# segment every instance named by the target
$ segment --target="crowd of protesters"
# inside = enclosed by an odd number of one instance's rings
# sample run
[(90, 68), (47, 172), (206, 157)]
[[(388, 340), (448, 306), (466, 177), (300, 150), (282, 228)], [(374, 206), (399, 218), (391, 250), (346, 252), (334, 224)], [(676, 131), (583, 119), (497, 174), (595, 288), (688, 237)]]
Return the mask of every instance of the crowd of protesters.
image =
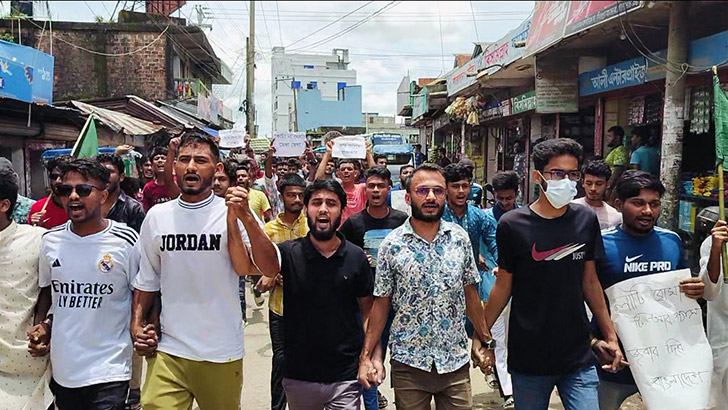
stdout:
[[(532, 179), (541, 191), (533, 204), (517, 205), (522, 178), (511, 170), (492, 177), (493, 207), (482, 209), (484, 189), (473, 181), (474, 163), (466, 158), (452, 164), (440, 151), (436, 162), (403, 165), (395, 188), (384, 157), (374, 156), (368, 143), (365, 159), (333, 159), (334, 133), (325, 137), (326, 152), (318, 156), (308, 147), (300, 158), (279, 158), (273, 148), (258, 160), (248, 147), (223, 159), (215, 140), (206, 134), (188, 132), (153, 150), (142, 162), (140, 181), (127, 177), (123, 160), (117, 154), (80, 159), (57, 156), (46, 163), (51, 195), (37, 202), (18, 195), (18, 178), (9, 161), (0, 159), (0, 404), (0, 409), (58, 410), (190, 409), (195, 400), (202, 410), (238, 409), (241, 398), (246, 317), (245, 290), (249, 282), (258, 307), (268, 292), (268, 315), (272, 352), (270, 409), (381, 409), (393, 398), (397, 409), (463, 409), (473, 408), (470, 365), (480, 367), (490, 387), (500, 392), (503, 408), (546, 410), (555, 387), (566, 409), (613, 410), (638, 391), (610, 317), (603, 290), (626, 279), (686, 268), (680, 237), (656, 225), (664, 188), (659, 179), (643, 169), (622, 171), (616, 179), (608, 162), (597, 159), (582, 165), (582, 146), (570, 139), (547, 139), (531, 149)], [(728, 226), (720, 220), (701, 249), (700, 275), (680, 282), (680, 291), (688, 298), (708, 300), (708, 330), (715, 361), (711, 392), (717, 409), (726, 409), (728, 397), (725, 356), (728, 296), (722, 290), (721, 247), (728, 239)], [(640, 256), (650, 269), (631, 272), (621, 261), (625, 254)], [(408, 210), (391, 208), (391, 191), (404, 190)], [(395, 397), (384, 397), (377, 387), (390, 380)], [(575, 200), (579, 181), (587, 196)], [(384, 369), (389, 354), (390, 373)]]

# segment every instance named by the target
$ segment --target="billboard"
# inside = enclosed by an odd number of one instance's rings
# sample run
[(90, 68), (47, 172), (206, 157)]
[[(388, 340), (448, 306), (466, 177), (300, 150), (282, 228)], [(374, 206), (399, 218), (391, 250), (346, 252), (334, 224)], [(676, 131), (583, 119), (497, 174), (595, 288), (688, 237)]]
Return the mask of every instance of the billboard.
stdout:
[(33, 48), (20, 45), (0, 40), (0, 96), (31, 103), (52, 104), (54, 71), (54, 57)]

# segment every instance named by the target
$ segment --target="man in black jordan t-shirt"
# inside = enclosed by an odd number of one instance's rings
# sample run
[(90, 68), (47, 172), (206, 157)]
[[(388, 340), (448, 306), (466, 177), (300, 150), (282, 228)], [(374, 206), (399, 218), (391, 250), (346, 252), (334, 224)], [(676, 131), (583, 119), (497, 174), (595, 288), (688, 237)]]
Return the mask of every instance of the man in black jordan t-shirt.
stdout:
[(614, 371), (625, 365), (614, 328), (608, 314), (602, 290), (596, 274), (594, 258), (603, 252), (599, 225), (596, 215), (587, 208), (569, 204), (576, 194), (576, 183), (580, 178), (579, 164), (583, 147), (571, 139), (551, 139), (534, 146), (532, 157), (535, 169), (532, 178), (542, 189), (542, 194), (536, 202), (503, 215), (497, 229), (498, 261), (498, 275), (485, 309), (487, 324), (492, 325), (512, 296), (508, 345), (508, 365), (512, 378), (515, 402), (518, 407), (531, 410), (546, 410), (555, 385), (566, 408), (578, 410), (598, 409), (598, 378), (590, 348), (589, 327), (584, 302), (588, 304), (607, 342), (613, 362), (603, 368)]

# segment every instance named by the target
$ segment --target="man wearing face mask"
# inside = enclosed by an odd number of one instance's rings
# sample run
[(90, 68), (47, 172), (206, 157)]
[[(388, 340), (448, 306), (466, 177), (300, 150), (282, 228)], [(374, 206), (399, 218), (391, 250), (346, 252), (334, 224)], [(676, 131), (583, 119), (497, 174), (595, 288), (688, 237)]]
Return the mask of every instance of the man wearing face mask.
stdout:
[(553, 387), (557, 387), (566, 408), (580, 410), (598, 409), (598, 378), (589, 343), (589, 327), (584, 302), (588, 303), (606, 342), (604, 347), (614, 360), (602, 367), (614, 372), (625, 365), (614, 328), (609, 316), (595, 266), (595, 258), (604, 253), (597, 216), (585, 207), (569, 204), (576, 194), (576, 181), (580, 180), (579, 162), (582, 156), (582, 147), (572, 139), (561, 138), (544, 141), (535, 146), (532, 155), (535, 169), (532, 177), (544, 192), (534, 203), (507, 213), (500, 219), (497, 230), (498, 258), (498, 275), (485, 309), (486, 320), (489, 325), (494, 323), (511, 298), (508, 350), (508, 365), (512, 378), (515, 401), (521, 409), (546, 410)]

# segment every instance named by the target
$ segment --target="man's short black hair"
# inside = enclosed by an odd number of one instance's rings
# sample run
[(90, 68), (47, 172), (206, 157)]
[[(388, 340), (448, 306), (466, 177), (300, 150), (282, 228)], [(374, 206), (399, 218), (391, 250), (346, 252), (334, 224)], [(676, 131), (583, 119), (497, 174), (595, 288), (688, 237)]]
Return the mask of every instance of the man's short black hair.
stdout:
[(19, 179), (17, 174), (12, 167), (4, 166), (0, 168), (0, 200), (8, 199), (10, 203), (10, 207), (6, 212), (7, 219), (10, 220), (17, 202), (19, 186)]
[(230, 159), (226, 159), (222, 161), (223, 167), (223, 171), (228, 177), (230, 181), (235, 181), (237, 176), (236, 175), (236, 171), (238, 164), (237, 162)]
[(444, 176), (447, 183), (454, 183), (463, 180), (467, 180), (470, 182), (472, 178), (472, 174), (464, 167), (460, 165), (456, 164), (450, 164), (445, 167), (444, 172)]
[(647, 132), (644, 128), (638, 127), (636, 127), (631, 130), (630, 136), (637, 136), (639, 139), (642, 145), (646, 145), (649, 141), (649, 137)]
[(375, 163), (380, 159), (385, 159), (385, 161), (387, 160), (387, 156), (383, 154), (375, 154), (373, 158), (375, 162)]
[(515, 171), (502, 171), (496, 173), (492, 179), (492, 185), (494, 191), (510, 190), (511, 189), (518, 193), (520, 185), (520, 179), (518, 175)]
[(339, 159), (336, 164), (336, 168), (339, 169), (342, 164), (351, 163), (356, 170), (357, 166), (357, 163), (359, 163), (359, 161), (355, 159), (347, 158), (342, 158), (344, 159)]
[(299, 160), (295, 158), (289, 158), (287, 162), (289, 169), (292, 167), (299, 169), (301, 168), (301, 164)]
[(627, 199), (634, 197), (639, 196), (641, 190), (645, 189), (657, 191), (661, 198), (666, 189), (658, 177), (647, 172), (638, 170), (628, 170), (623, 173), (617, 181), (615, 190), (618, 198), (623, 202)]
[(586, 163), (583, 167), (582, 172), (584, 176), (591, 175), (603, 178), (607, 181), (609, 181), (611, 177), (612, 173), (611, 168), (604, 160), (591, 160)]
[(47, 161), (45, 166), (47, 171), (50, 172), (57, 167), (62, 168), (64, 164), (68, 163), (74, 159), (71, 155), (60, 155), (55, 157), (54, 157)]
[(620, 126), (613, 126), (608, 129), (608, 132), (613, 132), (616, 136), (621, 137), (623, 137), (625, 134), (624, 129)]
[(249, 173), (250, 171), (249, 166), (245, 164), (238, 164), (235, 169), (235, 172), (243, 170), (247, 172), (245, 173)]
[(125, 165), (123, 159), (119, 156), (115, 154), (101, 153), (96, 157), (97, 161), (103, 165), (105, 163), (112, 163), (117, 169), (119, 174), (125, 174)]
[(583, 151), (581, 144), (570, 138), (553, 138), (541, 142), (534, 147), (531, 156), (534, 164), (534, 168), (539, 171), (543, 171), (551, 158), (566, 155), (572, 156), (576, 158), (578, 162), (581, 162)]
[(183, 147), (192, 144), (203, 144), (208, 145), (209, 148), (214, 160), (219, 161), (220, 156), (219, 152), (219, 148), (217, 144), (213, 138), (208, 134), (195, 131), (188, 131), (182, 135), (177, 152), (177, 156)]
[(153, 161), (155, 157), (159, 155), (164, 155), (165, 157), (168, 153), (168, 149), (162, 146), (158, 146), (153, 149), (151, 154), (148, 159), (151, 161)]
[(302, 177), (296, 173), (288, 173), (282, 177), (281, 181), (278, 188), (280, 193), (284, 195), (286, 187), (292, 186), (293, 187), (302, 187), (305, 191), (306, 183)]
[(338, 182), (333, 179), (321, 179), (323, 180), (318, 180), (311, 184), (306, 187), (304, 194), (304, 203), (307, 207), (310, 200), (314, 193), (321, 190), (327, 190), (336, 194), (341, 202), (341, 211), (347, 206), (347, 199), (346, 194), (342, 187)]
[(406, 164), (402, 166), (401, 166), (399, 170), (400, 174), (403, 173), (404, 170), (408, 168), (415, 168), (414, 165), (410, 164)]
[(288, 161), (286, 158), (276, 157), (274, 161), (274, 166), (276, 167), (286, 165), (284, 166), (288, 166)]
[(102, 188), (106, 188), (109, 182), (110, 172), (98, 161), (86, 158), (77, 158), (65, 164), (62, 168), (62, 172), (64, 177), (70, 172), (76, 172), (82, 175), (87, 180), (95, 179), (102, 184)]
[(444, 177), (444, 173), (443, 168), (438, 165), (430, 163), (424, 163), (417, 167), (416, 167), (412, 174), (407, 179), (405, 182), (406, 184), (406, 192), (410, 193), (411, 182), (417, 173), (426, 171), (431, 172), (437, 172)]
[(373, 167), (369, 169), (366, 173), (366, 177), (367, 181), (370, 177), (377, 177), (387, 182), (389, 186), (392, 186), (391, 176), (391, 172), (385, 167)]

